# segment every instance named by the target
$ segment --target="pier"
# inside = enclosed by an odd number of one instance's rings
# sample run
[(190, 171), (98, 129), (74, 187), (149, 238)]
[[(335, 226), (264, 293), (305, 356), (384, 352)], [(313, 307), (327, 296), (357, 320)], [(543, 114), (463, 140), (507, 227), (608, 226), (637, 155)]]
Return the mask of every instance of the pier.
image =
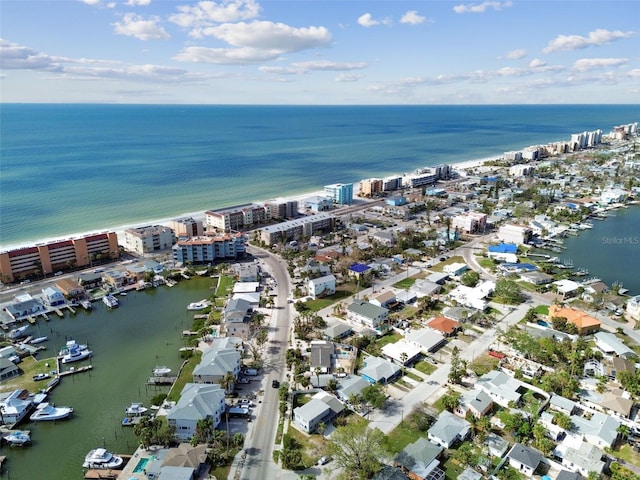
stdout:
[(173, 376), (174, 377), (164, 376), (152, 376), (147, 380), (147, 384), (152, 385), (172, 385), (177, 379), (177, 377)]

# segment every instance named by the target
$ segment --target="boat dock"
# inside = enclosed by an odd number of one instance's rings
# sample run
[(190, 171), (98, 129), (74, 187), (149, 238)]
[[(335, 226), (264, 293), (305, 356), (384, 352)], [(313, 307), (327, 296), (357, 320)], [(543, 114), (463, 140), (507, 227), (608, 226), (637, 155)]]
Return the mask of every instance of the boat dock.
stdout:
[(166, 376), (152, 376), (147, 380), (147, 384), (152, 385), (170, 385), (174, 383), (177, 379), (177, 377), (173, 376), (174, 377)]
[(87, 365), (82, 367), (77, 368), (73, 367), (70, 369), (66, 371), (60, 371), (58, 375), (61, 377), (71, 375), (88, 371), (92, 370), (93, 366), (91, 365)]

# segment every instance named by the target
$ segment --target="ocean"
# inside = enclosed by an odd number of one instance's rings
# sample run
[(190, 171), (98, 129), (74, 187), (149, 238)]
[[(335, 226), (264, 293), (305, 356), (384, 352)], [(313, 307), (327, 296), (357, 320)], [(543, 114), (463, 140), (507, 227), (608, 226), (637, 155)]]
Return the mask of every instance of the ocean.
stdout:
[(640, 105), (472, 106), (227, 106), (60, 104), (2, 104), (0, 111), (0, 249), (84, 232), (114, 229), (242, 203), (320, 190), (325, 184), (357, 182), (364, 178), (412, 171), (420, 167), (500, 156), (503, 152), (537, 144), (569, 139), (572, 133), (598, 129), (609, 132), (614, 125), (634, 122), (640, 118)]

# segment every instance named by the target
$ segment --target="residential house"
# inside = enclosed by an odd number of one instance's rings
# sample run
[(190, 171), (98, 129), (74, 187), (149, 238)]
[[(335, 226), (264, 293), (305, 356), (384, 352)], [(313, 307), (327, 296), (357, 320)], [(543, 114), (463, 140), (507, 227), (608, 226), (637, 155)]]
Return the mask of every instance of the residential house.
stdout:
[(442, 312), (442, 316), (449, 319), (454, 320), (460, 323), (474, 320), (478, 315), (478, 310), (461, 307), (446, 307)]
[(578, 415), (573, 415), (570, 417), (573, 425), (573, 430), (568, 434), (576, 436), (602, 449), (613, 446), (618, 437), (617, 430), (621, 423), (617, 419), (599, 412), (593, 412), (590, 418)]
[(487, 257), (499, 261), (508, 262), (512, 262), (514, 263), (518, 261), (517, 254), (517, 245), (512, 243), (502, 243), (495, 245), (488, 245)]
[(66, 304), (66, 299), (61, 291), (54, 287), (49, 287), (42, 289), (42, 292), (45, 303), (53, 307), (54, 307)]
[(347, 337), (353, 333), (353, 329), (351, 325), (339, 320), (332, 324), (331, 323), (324, 329), (323, 334), (324, 338), (330, 340), (337, 339), (341, 339)]
[(375, 242), (382, 244), (382, 245), (392, 247), (396, 242), (396, 238), (394, 234), (390, 232), (386, 231), (377, 231), (371, 235), (371, 239)]
[(627, 301), (626, 308), (627, 314), (631, 316), (632, 319), (636, 320), (640, 320), (640, 295), (632, 297)]
[(565, 414), (569, 416), (573, 415), (577, 408), (577, 404), (575, 402), (557, 394), (552, 394), (549, 403), (549, 408), (554, 410)]
[(349, 268), (349, 275), (359, 279), (366, 274), (371, 270), (371, 267), (367, 265), (360, 263), (353, 263)]
[(581, 285), (573, 280), (563, 279), (553, 282), (556, 289), (556, 291), (561, 300), (564, 300), (578, 296), (582, 289)]
[(527, 244), (531, 240), (532, 234), (532, 229), (526, 226), (506, 224), (499, 228), (497, 234), (497, 238), (504, 243)]
[(572, 472), (565, 470), (563, 470), (557, 475), (556, 480), (584, 480), (583, 476), (576, 472)]
[(231, 373), (236, 380), (241, 370), (241, 351), (237, 348), (233, 346), (219, 346), (215, 344), (203, 353), (200, 363), (194, 368), (193, 375), (193, 379), (194, 383), (205, 383), (209, 384), (220, 383), (227, 373)]
[(76, 299), (83, 298), (85, 294), (85, 289), (76, 281), (70, 278), (63, 278), (55, 283), (55, 287), (67, 298)]
[(553, 282), (554, 276), (538, 271), (524, 271), (519, 273), (520, 279), (526, 282), (531, 283), (537, 286), (541, 285), (545, 285)]
[(387, 320), (389, 311), (385, 308), (377, 306), (369, 302), (360, 299), (352, 301), (347, 310), (347, 319), (357, 324), (363, 325), (374, 330), (379, 330), (382, 324)]
[(252, 309), (249, 302), (244, 299), (232, 299), (227, 302), (222, 315), (227, 336), (233, 336), (248, 340), (250, 331), (250, 326), (249, 322)]
[(509, 448), (509, 442), (500, 436), (493, 433), (490, 433), (485, 440), (484, 444), (487, 448), (490, 455), (498, 458), (502, 458)]
[(482, 390), (472, 390), (464, 393), (461, 397), (458, 405), (453, 413), (464, 419), (468, 414), (472, 414), (475, 418), (481, 418), (491, 411), (493, 404), (491, 397)]
[(451, 276), (456, 277), (461, 275), (466, 272), (470, 268), (464, 263), (452, 263), (444, 266), (443, 268), (443, 272)]
[(482, 480), (483, 476), (482, 474), (475, 470), (471, 467), (466, 467), (461, 474), (458, 475), (457, 480)]
[(121, 290), (125, 286), (129, 284), (129, 278), (127, 274), (119, 270), (110, 270), (103, 273), (102, 274), (103, 283), (107, 285), (111, 288), (115, 290)]
[(171, 409), (167, 415), (167, 421), (169, 426), (175, 428), (176, 438), (180, 441), (189, 441), (195, 435), (197, 425), (200, 420), (211, 419), (214, 429), (218, 426), (226, 407), (225, 400), (225, 392), (218, 384), (205, 384), (187, 383), (183, 388), (179, 400)]
[(364, 388), (370, 385), (370, 382), (364, 379), (362, 376), (352, 375), (338, 379), (338, 389), (336, 393), (339, 399), (345, 403), (349, 402), (352, 395), (359, 396)]
[(493, 401), (505, 408), (510, 407), (510, 401), (517, 405), (520, 401), (522, 395), (526, 389), (525, 384), (518, 380), (501, 371), (493, 370), (477, 379), (476, 388), (480, 389), (490, 396)]
[(80, 285), (83, 289), (87, 290), (91, 290), (99, 287), (103, 283), (102, 274), (103, 273), (90, 272), (84, 273), (79, 274), (77, 278)]
[(440, 292), (442, 288), (440, 284), (434, 282), (427, 279), (419, 279), (414, 282), (414, 284), (410, 287), (409, 291), (414, 293), (419, 299), (426, 296), (430, 296)]
[(461, 330), (461, 325), (458, 321), (447, 318), (443, 316), (440, 316), (433, 319), (427, 323), (427, 326), (439, 332), (445, 336), (445, 337), (449, 337), (454, 335)]
[(459, 285), (448, 294), (449, 299), (459, 305), (483, 311), (487, 308), (488, 304), (487, 297), (495, 290), (495, 283), (491, 281), (484, 281), (484, 282), (474, 287), (470, 287), (463, 285)]
[(12, 303), (7, 304), (4, 308), (5, 312), (14, 320), (19, 320), (24, 319), (31, 315), (36, 315), (45, 311), (45, 307), (38, 299), (34, 298), (28, 293), (22, 293), (24, 294), (15, 295)]
[(381, 351), (384, 356), (393, 362), (400, 365), (406, 365), (410, 364), (420, 356), (422, 350), (412, 342), (408, 342), (406, 339), (402, 339), (396, 342), (387, 344), (382, 347)]
[(562, 459), (562, 466), (573, 472), (577, 472), (586, 477), (591, 471), (601, 475), (604, 469), (605, 463), (602, 459), (604, 452), (596, 446), (583, 441), (575, 442), (568, 437), (569, 441), (565, 441), (554, 450), (554, 455)]
[(336, 278), (333, 274), (321, 277), (308, 280), (307, 285), (307, 294), (315, 299), (322, 297), (329, 296), (335, 294), (336, 290)]
[(432, 282), (440, 285), (444, 285), (445, 282), (449, 279), (449, 275), (448, 273), (440, 272), (435, 272), (426, 277), (426, 280), (428, 280)]
[(370, 299), (370, 303), (383, 308), (388, 308), (396, 302), (396, 294), (391, 290), (386, 290), (374, 296)]
[(367, 356), (363, 361), (364, 366), (359, 372), (360, 376), (372, 384), (377, 383), (385, 384), (391, 381), (401, 373), (401, 368), (389, 361), (383, 358), (371, 356)]
[(405, 340), (413, 345), (425, 354), (431, 353), (436, 351), (447, 342), (443, 334), (430, 328), (424, 328), (417, 330), (413, 330), (405, 336)]
[(326, 392), (322, 391), (314, 395), (310, 401), (303, 405), (294, 409), (293, 414), (293, 423), (307, 433), (313, 433), (318, 427), (320, 423), (327, 423), (340, 414), (344, 409), (344, 405), (336, 397)]
[(564, 318), (569, 322), (576, 326), (579, 335), (586, 335), (600, 331), (601, 322), (595, 318), (582, 311), (573, 308), (563, 307), (553, 304), (549, 306), (549, 312), (548, 316), (551, 321), (554, 317)]
[(520, 473), (528, 477), (531, 477), (537, 468), (543, 458), (543, 454), (536, 449), (517, 443), (513, 445), (507, 456), (510, 466)]
[(597, 348), (601, 350), (604, 354), (619, 357), (628, 358), (637, 357), (637, 354), (617, 337), (614, 334), (606, 332), (596, 332), (594, 337)]
[(258, 265), (254, 263), (236, 263), (232, 265), (235, 277), (238, 282), (257, 282), (259, 279), (259, 275), (260, 269)]
[(30, 397), (30, 393), (26, 390), (22, 389), (17, 389), (10, 392), (0, 394), (0, 410), (2, 413), (3, 422), (8, 425), (17, 423), (24, 419), (30, 411), (32, 407), (32, 401)]
[(310, 371), (313, 372), (330, 373), (333, 369), (335, 353), (335, 346), (332, 341), (314, 340), (310, 344)]
[(634, 401), (630, 397), (629, 393), (617, 388), (613, 388), (600, 393), (590, 390), (582, 390), (579, 395), (580, 399), (587, 405), (595, 409), (615, 417), (629, 418), (634, 405)]
[(373, 476), (371, 480), (410, 480), (409, 478), (400, 468), (389, 465), (383, 465), (381, 469)]
[[(201, 444), (193, 447), (190, 443), (180, 443), (177, 447), (154, 450), (144, 470), (147, 479), (152, 480), (193, 480), (204, 477), (209, 468), (207, 460), (207, 448), (206, 444)], [(141, 456), (144, 455), (144, 452), (135, 452)]]
[(408, 445), (395, 457), (393, 464), (407, 474), (410, 479), (415, 480), (444, 480), (445, 476), (444, 471), (438, 468), (440, 462), (439, 458), (443, 451), (443, 447), (432, 443), (424, 438), (419, 438), (415, 442)]
[(7, 358), (0, 357), (0, 382), (1, 382), (14, 377), (20, 374), (20, 370), (15, 363), (11, 361)]
[(470, 423), (464, 419), (458, 417), (444, 409), (439, 415), (435, 423), (428, 429), (428, 439), (434, 443), (445, 448), (449, 448), (454, 445), (465, 440), (470, 432)]

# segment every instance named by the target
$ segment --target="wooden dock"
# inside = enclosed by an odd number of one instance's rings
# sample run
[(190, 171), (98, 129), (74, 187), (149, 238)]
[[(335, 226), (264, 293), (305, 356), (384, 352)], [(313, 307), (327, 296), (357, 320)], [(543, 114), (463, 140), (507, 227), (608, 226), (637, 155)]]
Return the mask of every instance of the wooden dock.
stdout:
[(54, 309), (55, 313), (61, 318), (65, 317), (64, 316), (63, 312), (59, 309), (58, 308)]
[(174, 377), (166, 376), (153, 376), (148, 378), (147, 384), (154, 385), (170, 385), (174, 383), (177, 379), (177, 377), (173, 376)]
[(93, 366), (91, 365), (85, 365), (87, 366), (79, 367), (80, 368), (71, 367), (71, 369), (66, 371), (60, 371), (59, 373), (59, 377), (67, 376), (92, 370)]

